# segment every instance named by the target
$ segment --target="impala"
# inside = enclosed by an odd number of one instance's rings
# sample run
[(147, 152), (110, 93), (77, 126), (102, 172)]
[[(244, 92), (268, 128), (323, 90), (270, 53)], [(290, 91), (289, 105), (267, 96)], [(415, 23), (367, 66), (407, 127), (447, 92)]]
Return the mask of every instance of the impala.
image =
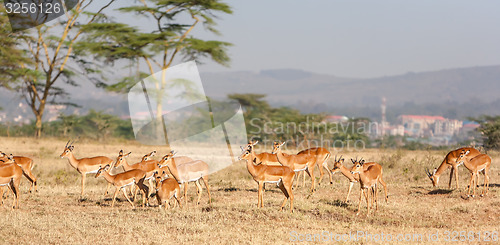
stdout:
[(484, 196), (488, 193), (489, 183), (489, 179), (488, 172), (491, 166), (491, 159), (488, 155), (484, 154), (478, 155), (471, 159), (467, 159), (466, 155), (470, 154), (470, 150), (462, 150), (462, 151), (457, 159), (457, 164), (462, 164), (471, 172), (471, 177), (469, 182), (469, 186), (467, 195), (470, 195), (471, 188), (474, 188), (472, 197), (476, 196), (476, 190), (478, 179), (479, 172), (482, 172), (484, 175), (484, 181), (483, 190), (480, 196)]
[[(352, 169), (354, 166), (350, 168), (348, 168), (343, 165), (344, 161), (344, 157), (343, 159), (341, 155), (338, 161), (336, 155), (334, 161), (334, 166), (331, 170), (332, 175), (333, 174), (340, 171), (349, 181), (349, 187), (345, 202), (349, 202), (349, 196), (352, 190), (354, 183), (359, 182), (359, 174), (353, 174), (351, 173)], [(369, 163), (364, 163), (363, 166), (364, 170), (367, 170), (368, 167), (378, 163), (372, 162), (367, 162)], [(386, 184), (380, 177), (379, 182), (384, 188), (387, 197), (387, 193)]]
[(122, 190), (124, 195), (129, 203), (131, 204), (133, 208), (135, 207), (133, 203), (129, 198), (124, 187), (136, 184), (135, 185), (143, 192), (143, 199), (142, 206), (144, 207), (146, 200), (146, 195), (148, 192), (148, 187), (144, 185), (144, 181), (146, 176), (146, 172), (138, 169), (131, 170), (121, 173), (114, 175), (109, 174), (110, 165), (105, 165), (104, 167), (100, 167), (96, 173), (95, 178), (103, 176), (107, 182), (115, 186), (116, 188), (113, 198), (111, 207), (114, 207), (115, 200), (120, 190)]
[[(74, 168), (80, 173), (82, 177), (81, 182), (81, 198), (84, 194), (86, 174), (90, 174), (95, 173), (99, 170), (100, 166), (108, 165), (112, 166), (113, 161), (111, 158), (104, 156), (98, 156), (94, 157), (77, 159), (73, 154), (74, 146), (68, 141), (63, 152), (60, 156), (62, 158), (67, 157), (70, 165)], [(106, 192), (107, 193), (107, 189)]]
[[(160, 209), (162, 207), (162, 203), (165, 207), (165, 209), (170, 208), (170, 198), (174, 197), (178, 204), (181, 209), (182, 205), (180, 201), (180, 187), (177, 181), (173, 178), (169, 178), (163, 179), (167, 172), (163, 171), (162, 170), (162, 174), (158, 174), (160, 173), (155, 170), (154, 177), (156, 184), (156, 195)], [(175, 202), (174, 205), (175, 208)]]
[(196, 160), (188, 162), (184, 162), (188, 157), (177, 159), (173, 157), (176, 153), (173, 151), (164, 156), (161, 160), (158, 165), (160, 167), (167, 167), (170, 175), (180, 184), (184, 184), (184, 197), (186, 205), (187, 203), (187, 183), (194, 182), (197, 187), (198, 191), (198, 198), (196, 204), (197, 206), (200, 201), (202, 193), (202, 188), (200, 182), (203, 181), (208, 193), (208, 203), (211, 204), (211, 196), (208, 181), (209, 168), (208, 164), (200, 160)]
[(438, 185), (440, 176), (444, 171), (451, 167), (450, 177), (449, 184), (448, 188), (451, 188), (451, 184), (453, 175), (455, 172), (455, 176), (457, 189), (459, 188), (458, 179), (458, 165), (456, 160), (459, 156), (462, 150), (469, 151), (471, 152), (467, 156), (468, 159), (470, 159), (480, 154), (481, 154), (477, 149), (469, 147), (464, 148), (460, 148), (456, 150), (449, 152), (444, 159), (441, 164), (438, 168), (434, 169), (433, 174), (426, 168), (426, 173), (432, 182), (433, 186), (435, 187)]
[[(3, 164), (0, 165), (0, 186), (8, 186), (13, 194), (13, 200), (12, 209), (19, 208), (19, 197), (20, 193), (19, 190), (19, 186), (23, 172), (20, 166), (16, 164), (15, 160), (11, 154), (6, 161), (3, 161)], [(3, 204), (3, 187), (0, 191), (0, 197), (2, 200), (2, 206)]]
[[(363, 192), (366, 198), (367, 206), (367, 216), (370, 212), (370, 206), (368, 189), (371, 189), (372, 197), (372, 206), (374, 200), (376, 205), (376, 210), (378, 210), (378, 203), (377, 196), (378, 198), (377, 189), (377, 184), (382, 178), (382, 166), (378, 164), (374, 164), (370, 166), (365, 170), (363, 166), (365, 163), (364, 159), (359, 161), (351, 159), (354, 165), (351, 171), (351, 174), (359, 174), (360, 190), (360, 196), (359, 200), (358, 209), (356, 215), (359, 215), (362, 199)], [(386, 203), (388, 198), (386, 186), (384, 187), (386, 194)]]
[(256, 166), (253, 162), (255, 158), (252, 155), (251, 150), (248, 149), (246, 150), (242, 148), (243, 152), (238, 159), (241, 160), (246, 160), (247, 164), (247, 168), (248, 172), (252, 175), (253, 179), (258, 183), (258, 208), (263, 207), (263, 195), (262, 191), (264, 183), (276, 183), (285, 196), (285, 198), (282, 204), (280, 209), (283, 210), (287, 200), (290, 199), (290, 211), (293, 212), (293, 203), (294, 195), (293, 197), (292, 187), (295, 174), (291, 167), (282, 166), (278, 166), (264, 165), (259, 162)]
[(275, 141), (273, 148), (273, 154), (276, 154), (278, 159), (279, 163), (292, 169), (296, 172), (305, 171), (311, 177), (312, 181), (311, 188), (311, 192), (315, 193), (315, 186), (314, 167), (316, 163), (316, 158), (311, 154), (291, 155), (284, 153), (283, 154), (281, 149), (285, 142), (279, 143)]
[[(13, 158), (17, 164), (21, 167), (23, 171), (23, 175), (31, 182), (31, 185), (28, 192), (32, 192), (33, 187), (36, 192), (37, 190), (37, 183), (36, 178), (31, 172), (34, 167), (34, 163), (32, 159), (27, 157), (19, 156), (13, 156)], [(8, 161), (7, 160), (8, 158), (6, 154), (2, 152), (0, 152), (0, 160)]]

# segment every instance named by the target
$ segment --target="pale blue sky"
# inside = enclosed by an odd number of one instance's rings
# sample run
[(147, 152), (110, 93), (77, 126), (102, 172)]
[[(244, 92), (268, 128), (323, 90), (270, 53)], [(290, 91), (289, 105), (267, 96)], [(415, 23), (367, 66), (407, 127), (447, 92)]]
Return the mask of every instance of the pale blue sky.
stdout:
[(219, 28), (223, 36), (218, 38), (235, 44), (230, 50), (232, 61), (231, 69), (209, 64), (199, 67), (202, 71), (261, 70), (261, 69), (292, 68), (340, 76), (357, 77), (370, 77), (449, 68), (488, 65), (500, 65), (500, 1), (471, 1), (455, 0), (439, 1), (423, 0), (405, 1), (397, 0), (361, 1), (357, 0), (339, 1), (256, 0), (254, 1), (226, 1), (234, 8), (234, 14), (224, 16), (219, 21)]
[[(292, 68), (321, 73), (347, 77), (373, 77), (423, 71), (429, 71), (451, 68), (490, 65), (500, 65), (500, 1), (440, 0), (415, 0), (411, 1), (391, 0), (360, 0), (338, 1), (313, 0), (309, 1), (287, 0), (261, 0), (243, 1), (224, 1), (233, 7), (234, 14), (220, 16), (218, 28), (223, 36), (213, 36), (198, 28), (193, 34), (204, 38), (224, 40), (235, 44), (229, 50), (232, 61), (229, 69), (208, 61), (198, 68), (203, 72), (235, 71), (246, 70), (257, 71), (265, 69)], [(141, 25), (149, 25), (146, 20), (133, 19), (134, 23)]]

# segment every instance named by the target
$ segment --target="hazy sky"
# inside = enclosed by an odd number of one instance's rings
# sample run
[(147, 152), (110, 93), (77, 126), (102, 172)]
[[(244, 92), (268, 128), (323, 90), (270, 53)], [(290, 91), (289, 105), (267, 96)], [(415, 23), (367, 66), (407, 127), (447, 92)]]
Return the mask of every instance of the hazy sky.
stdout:
[(356, 77), (369, 77), (399, 74), (409, 72), (427, 71), (459, 67), (490, 65), (500, 65), (500, 1), (469, 1), (460, 0), (436, 1), (425, 0), (403, 1), (399, 0), (359, 1), (329, 1), (265, 0), (242, 1), (225, 1), (232, 6), (234, 11), (233, 15), (223, 15), (218, 21), (222, 37), (213, 37), (235, 44), (230, 50), (232, 61), (230, 69), (210, 63), (199, 67), (201, 71), (259, 70), (281, 68), (294, 68), (339, 76)]
[[(226, 41), (235, 44), (229, 50), (232, 61), (229, 69), (209, 61), (199, 67), (201, 71), (235, 71), (246, 70), (257, 71), (265, 69), (292, 68), (321, 73), (347, 77), (373, 77), (423, 71), (431, 71), (451, 68), (490, 65), (500, 65), (500, 1), (496, 0), (473, 1), (467, 0), (415, 0), (411, 1), (391, 0), (346, 0), (342, 1), (324, 0), (251, 0), (224, 1), (233, 7), (234, 14), (230, 15), (221, 15), (217, 22), (222, 36), (211, 35), (199, 28), (194, 29), (193, 34), (199, 37)], [(119, 21), (131, 22), (140, 26), (149, 26), (149, 21), (123, 16), (116, 16)], [(114, 8), (125, 5), (131, 0), (114, 3)]]

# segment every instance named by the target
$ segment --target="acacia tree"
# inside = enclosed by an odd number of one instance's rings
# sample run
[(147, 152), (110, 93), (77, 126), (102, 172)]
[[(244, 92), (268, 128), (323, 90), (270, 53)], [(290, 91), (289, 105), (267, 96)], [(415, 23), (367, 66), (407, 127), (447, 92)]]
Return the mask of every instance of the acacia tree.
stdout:
[[(219, 0), (140, 0), (137, 5), (118, 9), (123, 13), (154, 20), (149, 30), (140, 30), (127, 24), (108, 21), (104, 23), (94, 23), (84, 28), (88, 35), (89, 40), (78, 44), (77, 49), (84, 54), (92, 53), (98, 58), (103, 58), (107, 61), (112, 62), (122, 59), (131, 59), (143, 62), (147, 68), (147, 73), (141, 73), (141, 77), (152, 75), (158, 71), (162, 71), (161, 79), (156, 80), (156, 116), (157, 126), (162, 125), (162, 97), (167, 89), (167, 82), (163, 72), (170, 67), (177, 58), (200, 61), (200, 58), (208, 58), (222, 65), (228, 65), (229, 59), (226, 50), (230, 43), (212, 40), (202, 40), (193, 36), (192, 32), (195, 27), (201, 24), (210, 32), (219, 34), (215, 28), (216, 24), (214, 20), (220, 13), (232, 14), (229, 6)], [(136, 83), (137, 77), (128, 77), (118, 83), (107, 85), (110, 90), (126, 92)], [(189, 87), (189, 83), (185, 81), (177, 81), (179, 86)]]
[[(76, 86), (78, 85), (71, 79), (72, 75), (79, 73), (85, 74), (98, 71), (92, 68), (91, 64), (79, 57), (73, 56), (73, 51), (74, 45), (82, 33), (82, 27), (94, 22), (103, 17), (102, 11), (111, 5), (115, 0), (108, 0), (105, 5), (95, 13), (90, 13), (86, 11), (95, 0), (81, 0), (75, 5), (73, 9), (66, 12), (65, 18), (53, 21), (48, 24), (40, 25), (26, 32), (26, 35), (18, 45), (24, 48), (30, 62), (22, 62), (21, 67), (27, 70), (28, 74), (21, 77), (19, 82), (12, 84), (11, 88), (16, 90), (21, 93), (29, 106), (35, 117), (35, 137), (39, 138), (42, 134), (42, 120), (47, 103), (52, 104), (58, 104), (75, 105), (70, 102), (59, 102), (57, 99), (67, 94), (64, 88), (59, 85), (65, 84)], [(77, 67), (70, 67), (69, 60), (80, 63)]]

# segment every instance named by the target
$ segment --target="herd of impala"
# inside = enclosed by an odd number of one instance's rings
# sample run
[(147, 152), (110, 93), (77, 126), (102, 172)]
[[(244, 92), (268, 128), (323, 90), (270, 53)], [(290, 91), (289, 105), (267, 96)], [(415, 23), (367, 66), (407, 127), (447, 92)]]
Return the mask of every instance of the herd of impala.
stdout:
[[(68, 159), (69, 164), (81, 174), (81, 194), (83, 198), (85, 187), (85, 179), (87, 174), (95, 174), (96, 178), (102, 176), (108, 183), (106, 195), (111, 185), (116, 186), (111, 206), (113, 207), (120, 189), (129, 203), (134, 207), (134, 203), (129, 197), (127, 187), (135, 200), (138, 190), (142, 192), (142, 206), (149, 205), (149, 198), (154, 188), (159, 206), (170, 207), (170, 199), (175, 198), (177, 204), (182, 207), (180, 200), (181, 196), (179, 184), (184, 184), (184, 200), (187, 204), (187, 184), (192, 181), (196, 184), (198, 192), (197, 206), (200, 202), (202, 191), (201, 181), (205, 185), (208, 195), (208, 203), (212, 202), (207, 178), (209, 174), (209, 165), (203, 161), (184, 156), (175, 156), (174, 150), (163, 156), (160, 161), (151, 159), (155, 155), (156, 151), (151, 152), (143, 157), (140, 162), (133, 164), (127, 163), (127, 158), (131, 153), (125, 153), (121, 149), (116, 160), (103, 156), (76, 159), (74, 152), (74, 145), (68, 141), (60, 157)], [(263, 207), (263, 191), (265, 183), (275, 183), (283, 193), (285, 197), (281, 206), (282, 211), (288, 199), (290, 203), (290, 211), (293, 212), (293, 183), (296, 173), (304, 175), (303, 186), (305, 182), (305, 172), (312, 178), (310, 192), (315, 192), (315, 178), (313, 169), (317, 166), (320, 172), (319, 184), (324, 176), (323, 168), (326, 169), (331, 183), (333, 173), (340, 172), (349, 180), (350, 184), (345, 201), (347, 202), (354, 183), (359, 182), (360, 186), (360, 193), (357, 214), (359, 214), (363, 193), (367, 203), (367, 213), (370, 214), (370, 208), (374, 202), (378, 210), (377, 195), (378, 191), (377, 187), (379, 183), (384, 187), (386, 203), (388, 198), (387, 186), (382, 177), (383, 171), (381, 164), (373, 162), (366, 162), (362, 159), (351, 159), (352, 163), (351, 167), (344, 166), (344, 158), (335, 156), (333, 168), (329, 169), (327, 163), (331, 156), (330, 152), (326, 148), (316, 147), (301, 151), (296, 154), (287, 154), (282, 152), (283, 142), (275, 142), (271, 153), (255, 153), (254, 146), (259, 142), (253, 141), (241, 147), (242, 152), (238, 159), (246, 161), (247, 169), (250, 174), (258, 184), (258, 207)], [(438, 183), (440, 175), (447, 169), (451, 168), (449, 187), (454, 173), (458, 189), (458, 166), (463, 164), (471, 173), (467, 194), (473, 191), (472, 198), (476, 193), (477, 180), (479, 171), (484, 174), (484, 185), (481, 196), (488, 194), (489, 180), (488, 172), (491, 165), (491, 158), (474, 148), (466, 147), (449, 152), (439, 167), (432, 172), (426, 169), (426, 173), (435, 187)], [(12, 208), (19, 208), (19, 185), (23, 174), (31, 183), (29, 191), (37, 190), (37, 180), (31, 171), (34, 166), (33, 160), (27, 157), (10, 155), (0, 152), (0, 198), (3, 205), (4, 186), (8, 186), (14, 195)], [(110, 174), (110, 170), (122, 166), (124, 171), (115, 175)], [(296, 190), (299, 181), (297, 177)], [(372, 197), (370, 203), (370, 193)]]

